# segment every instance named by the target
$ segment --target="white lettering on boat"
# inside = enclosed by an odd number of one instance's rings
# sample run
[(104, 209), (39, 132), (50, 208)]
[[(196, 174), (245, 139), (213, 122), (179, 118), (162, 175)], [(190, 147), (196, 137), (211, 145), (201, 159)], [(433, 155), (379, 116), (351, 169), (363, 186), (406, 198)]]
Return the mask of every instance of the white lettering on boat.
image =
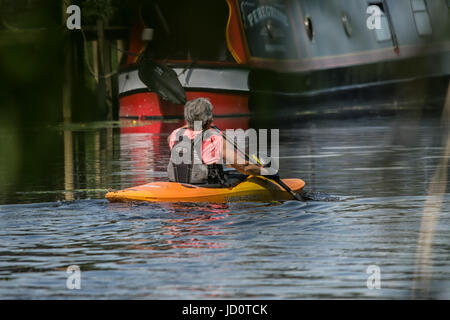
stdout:
[(286, 26), (288, 26), (289, 25), (287, 16), (281, 11), (278, 9), (271, 6), (262, 6), (257, 8), (251, 12), (247, 15), (247, 19), (249, 23), (249, 26), (252, 27), (256, 24), (263, 20), (268, 18), (272, 18), (279, 21)]

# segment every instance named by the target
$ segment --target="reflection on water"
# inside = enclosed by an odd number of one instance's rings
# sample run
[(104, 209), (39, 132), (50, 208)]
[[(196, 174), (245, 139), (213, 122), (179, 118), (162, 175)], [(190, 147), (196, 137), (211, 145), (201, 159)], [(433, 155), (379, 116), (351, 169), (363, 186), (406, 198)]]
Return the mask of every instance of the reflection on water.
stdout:
[[(446, 141), (442, 138), (439, 119), (404, 120), (391, 117), (353, 120), (326, 120), (297, 124), (285, 124), (280, 131), (280, 174), (284, 177), (301, 177), (307, 182), (307, 192), (334, 195), (338, 201), (321, 198), (307, 202), (208, 204), (109, 203), (103, 199), (107, 188), (119, 189), (147, 182), (165, 179), (168, 157), (167, 134), (180, 124), (176, 121), (139, 123), (106, 123), (89, 126), (75, 125), (59, 129), (44, 129), (61, 141), (46, 178), (34, 174), (18, 183), (14, 190), (0, 197), (0, 286), (0, 298), (190, 298), (194, 299), (209, 298), (409, 298), (415, 279), (417, 244), (431, 180), (444, 153)], [(434, 227), (432, 250), (428, 256), (433, 266), (428, 297), (450, 299), (449, 266), (450, 218), (443, 213)], [(79, 264), (82, 274), (82, 290), (66, 290), (66, 267)], [(377, 264), (381, 271), (381, 290), (367, 289), (367, 267)], [(249, 119), (236, 118), (236, 122), (218, 123), (219, 127), (248, 127)], [(440, 204), (442, 213), (449, 212), (450, 196), (444, 192)]]

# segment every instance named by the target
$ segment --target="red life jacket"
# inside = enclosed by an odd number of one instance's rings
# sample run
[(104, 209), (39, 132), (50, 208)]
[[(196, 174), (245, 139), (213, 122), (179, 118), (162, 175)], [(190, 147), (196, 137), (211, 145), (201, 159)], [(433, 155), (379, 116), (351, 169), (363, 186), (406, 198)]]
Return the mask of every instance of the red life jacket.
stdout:
[(169, 181), (191, 184), (225, 184), (225, 181), (222, 164), (205, 164), (202, 157), (202, 142), (207, 139), (209, 139), (216, 133), (212, 130), (205, 130), (198, 134), (192, 139), (188, 136), (183, 134), (189, 129), (181, 128), (176, 134), (176, 141), (173, 146), (171, 151), (171, 155), (168, 167), (168, 171)]

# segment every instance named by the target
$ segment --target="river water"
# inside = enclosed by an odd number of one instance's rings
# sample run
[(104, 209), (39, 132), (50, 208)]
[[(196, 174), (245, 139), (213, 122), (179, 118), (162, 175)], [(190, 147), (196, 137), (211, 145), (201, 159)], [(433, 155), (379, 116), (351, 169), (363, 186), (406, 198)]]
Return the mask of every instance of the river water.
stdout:
[[(450, 195), (429, 199), (428, 187), (444, 152), (445, 144), (438, 119), (406, 119), (394, 117), (357, 119), (321, 120), (280, 126), (280, 176), (302, 178), (312, 199), (304, 202), (288, 201), (280, 203), (181, 204), (109, 203), (103, 198), (107, 189), (119, 189), (166, 178), (165, 171), (168, 159), (167, 134), (178, 125), (177, 121), (138, 123), (100, 123), (30, 129), (21, 136), (4, 130), (0, 132), (0, 139), (11, 141), (31, 139), (29, 151), (10, 147), (9, 158), (21, 156), (22, 166), (0, 171), (7, 181), (0, 197), (0, 299), (39, 299), (261, 299), (344, 298), (406, 299), (414, 296), (450, 299), (450, 220), (449, 215)], [(429, 292), (421, 296), (411, 289), (421, 279), (417, 271), (417, 253), (425, 252), (418, 245), (426, 199), (435, 205), (431, 253), (425, 264), (431, 265)], [(81, 271), (81, 290), (67, 289), (67, 267), (77, 265)], [(221, 126), (252, 126), (248, 119), (232, 119)], [(33, 169), (32, 161), (44, 157), (45, 163)]]

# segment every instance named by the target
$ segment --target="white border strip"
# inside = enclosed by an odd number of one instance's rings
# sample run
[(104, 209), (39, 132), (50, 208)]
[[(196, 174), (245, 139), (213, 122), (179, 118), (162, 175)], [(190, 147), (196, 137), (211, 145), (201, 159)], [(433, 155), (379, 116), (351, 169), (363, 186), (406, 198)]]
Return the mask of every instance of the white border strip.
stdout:
[[(191, 68), (186, 70), (182, 68), (174, 68), (175, 73), (176, 72), (181, 83), (185, 89), (192, 88), (203, 88), (211, 90), (224, 90), (248, 92), (249, 91), (248, 82), (248, 77), (249, 71), (244, 69), (218, 69), (196, 68)], [(139, 79), (138, 70), (133, 70), (131, 71), (123, 72), (119, 74), (119, 95), (134, 90), (146, 89), (148, 87)]]

